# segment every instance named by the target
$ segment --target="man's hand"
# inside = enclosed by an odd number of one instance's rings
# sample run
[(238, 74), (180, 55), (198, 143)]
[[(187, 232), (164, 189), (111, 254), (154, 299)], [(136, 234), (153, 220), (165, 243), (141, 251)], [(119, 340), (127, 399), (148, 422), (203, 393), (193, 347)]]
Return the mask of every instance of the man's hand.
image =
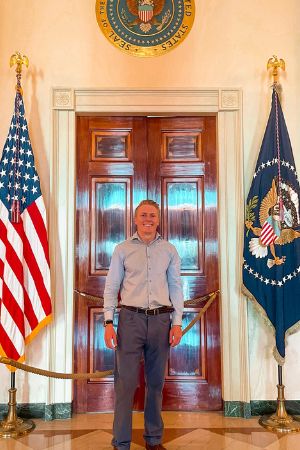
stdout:
[(171, 328), (169, 335), (169, 342), (171, 347), (174, 347), (179, 344), (182, 337), (182, 330), (180, 325), (173, 325)]
[(108, 324), (107, 326), (106, 324), (104, 337), (105, 343), (107, 348), (113, 349), (115, 350), (117, 346), (117, 337), (114, 329), (113, 324)]

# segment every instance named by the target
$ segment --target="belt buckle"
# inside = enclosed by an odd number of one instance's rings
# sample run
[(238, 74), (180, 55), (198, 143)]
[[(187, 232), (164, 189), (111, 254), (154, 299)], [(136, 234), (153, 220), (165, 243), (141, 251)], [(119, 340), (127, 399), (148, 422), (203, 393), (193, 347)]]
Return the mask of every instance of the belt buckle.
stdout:
[(148, 314), (149, 316), (148, 311), (151, 309), (147, 308), (145, 310), (145, 315), (148, 316)]

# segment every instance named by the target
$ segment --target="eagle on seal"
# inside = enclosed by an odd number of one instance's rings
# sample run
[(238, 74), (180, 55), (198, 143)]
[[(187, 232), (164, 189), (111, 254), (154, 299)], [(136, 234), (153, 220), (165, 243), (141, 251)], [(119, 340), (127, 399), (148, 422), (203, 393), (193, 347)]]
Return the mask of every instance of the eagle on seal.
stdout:
[(163, 11), (165, 4), (165, 0), (126, 0), (127, 6), (130, 13), (136, 18), (128, 25), (133, 26), (142, 23), (149, 23), (155, 25), (159, 23), (156, 18)]

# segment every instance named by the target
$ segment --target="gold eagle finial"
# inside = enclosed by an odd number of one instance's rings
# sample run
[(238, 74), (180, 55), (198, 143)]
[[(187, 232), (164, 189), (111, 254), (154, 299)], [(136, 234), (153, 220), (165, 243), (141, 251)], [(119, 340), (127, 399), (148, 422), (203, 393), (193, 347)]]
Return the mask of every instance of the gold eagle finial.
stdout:
[(22, 67), (23, 63), (28, 69), (29, 63), (29, 61), (27, 56), (25, 55), (21, 55), (21, 53), (19, 52), (17, 52), (11, 56), (10, 59), (10, 67), (13, 67), (14, 65), (18, 66), (16, 68), (16, 72), (19, 73), (23, 72), (22, 71)]
[(285, 61), (282, 59), (278, 59), (276, 55), (272, 55), (274, 56), (270, 58), (269, 59), (267, 63), (267, 70), (271, 68), (273, 69), (272, 75), (274, 80), (274, 84), (276, 84), (278, 81), (278, 68), (282, 69), (284, 72), (285, 68)]
[(10, 67), (12, 67), (16, 64), (16, 74), (17, 80), (16, 91), (20, 93), (22, 95), (23, 93), (21, 85), (22, 65), (24, 64), (28, 69), (29, 64), (29, 60), (27, 56), (25, 55), (21, 55), (20, 51), (15, 53), (10, 58)]

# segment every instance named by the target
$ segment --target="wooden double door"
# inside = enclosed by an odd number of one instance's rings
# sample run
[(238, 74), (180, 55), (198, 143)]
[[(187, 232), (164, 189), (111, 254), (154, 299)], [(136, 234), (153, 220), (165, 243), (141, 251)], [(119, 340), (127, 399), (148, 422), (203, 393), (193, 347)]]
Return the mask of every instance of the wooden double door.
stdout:
[[(103, 294), (107, 272), (115, 245), (129, 237), (134, 231), (133, 218), (134, 210), (140, 201), (147, 198), (155, 200), (161, 207), (160, 234), (176, 246), (181, 258), (184, 298), (191, 301), (184, 311), (183, 326), (187, 325), (205, 304), (201, 297), (219, 288), (218, 262), (216, 132), (216, 118), (212, 116), (204, 117), (106, 117), (78, 116), (77, 121), (77, 192), (75, 284), (75, 372), (101, 371), (112, 369), (114, 364), (114, 352), (105, 348), (103, 324)], [(163, 410), (218, 410), (222, 408), (221, 383), (219, 307), (217, 298), (199, 322), (184, 336), (180, 345), (171, 349), (167, 367), (163, 399)], [(104, 411), (113, 409), (113, 377), (99, 379), (81, 380), (74, 383), (74, 409), (78, 412)], [(142, 363), (140, 381), (135, 397), (135, 410), (143, 409), (145, 384)]]

